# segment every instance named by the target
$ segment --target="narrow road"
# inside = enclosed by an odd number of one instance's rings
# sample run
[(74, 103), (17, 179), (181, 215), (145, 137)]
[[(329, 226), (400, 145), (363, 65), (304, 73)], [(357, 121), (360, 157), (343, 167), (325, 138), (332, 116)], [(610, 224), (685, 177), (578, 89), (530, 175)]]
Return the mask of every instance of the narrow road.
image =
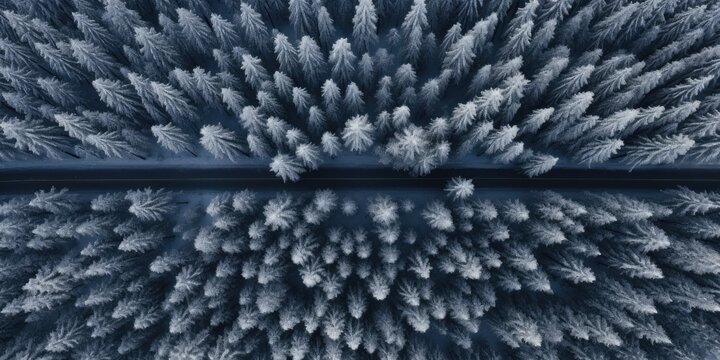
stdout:
[(327, 188), (371, 188), (400, 190), (405, 189), (442, 188), (451, 177), (460, 176), (472, 179), (477, 188), (511, 188), (536, 190), (549, 189), (580, 190), (642, 189), (647, 190), (685, 186), (696, 189), (720, 189), (720, 169), (636, 170), (632, 172), (617, 170), (589, 169), (553, 169), (550, 173), (534, 178), (528, 178), (510, 169), (439, 169), (424, 177), (412, 177), (404, 173), (389, 169), (367, 168), (326, 168), (304, 174), (301, 180), (295, 183), (283, 183), (281, 179), (275, 177), (265, 168), (205, 168), (139, 169), (97, 168), (86, 169), (0, 169), (0, 193), (14, 193), (34, 191), (51, 187), (67, 187), (74, 190), (120, 190), (147, 187), (162, 187), (175, 190), (208, 189), (272, 188), (278, 190), (297, 190)]

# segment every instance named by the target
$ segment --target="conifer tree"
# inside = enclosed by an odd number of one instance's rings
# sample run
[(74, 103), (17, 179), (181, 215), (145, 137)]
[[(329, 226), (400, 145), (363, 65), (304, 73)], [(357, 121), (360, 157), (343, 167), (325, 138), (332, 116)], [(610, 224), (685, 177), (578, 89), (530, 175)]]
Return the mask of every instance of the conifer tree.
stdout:
[(473, 49), (474, 47), (474, 39), (472, 35), (466, 35), (461, 38), (451, 45), (447, 51), (443, 63), (443, 68), (452, 71), (454, 78), (458, 81), (468, 72), (473, 63), (475, 56)]
[(521, 165), (522, 172), (528, 176), (531, 177), (537, 176), (547, 172), (553, 167), (554, 167), (558, 160), (558, 158), (547, 154), (530, 154), (526, 155), (522, 155), (523, 159)]
[(203, 147), (215, 157), (221, 159), (227, 159), (235, 161), (242, 155), (246, 155), (244, 148), (234, 132), (219, 125), (205, 125), (200, 131), (200, 142)]
[(209, 49), (215, 46), (215, 43), (212, 31), (209, 25), (199, 16), (194, 13), (190, 10), (182, 8), (178, 8), (176, 11), (179, 25), (183, 36), (189, 43), (192, 47), (200, 53), (208, 53)]
[(179, 65), (178, 59), (180, 57), (172, 43), (162, 34), (157, 32), (153, 29), (149, 28), (135, 28), (135, 40), (140, 47), (140, 50), (147, 60), (156, 64), (160, 70), (167, 71), (171, 68)]
[(334, 80), (342, 86), (348, 82), (352, 77), (355, 70), (355, 65), (356, 57), (353, 53), (349, 42), (345, 39), (338, 39), (333, 46), (329, 54), (329, 61), (332, 66), (332, 76)]
[[(33, 46), (53, 71), (66, 78), (74, 80), (78, 80), (85, 79), (87, 76), (82, 69), (78, 61), (76, 61), (70, 46), (68, 43), (62, 42), (64, 43), (59, 43), (54, 46), (50, 44), (37, 43)], [(26, 60), (22, 60), (24, 66), (31, 68), (35, 66), (31, 64), (25, 64)], [(11, 62), (19, 62), (18, 60), (8, 59)], [(6, 55), (9, 50), (6, 49)]]
[(180, 128), (172, 124), (166, 124), (164, 125), (155, 125), (151, 127), (151, 132), (161, 146), (175, 153), (186, 151), (194, 155), (196, 154), (192, 150), (192, 144), (190, 136), (182, 131)]
[(624, 144), (623, 140), (606, 138), (601, 138), (592, 141), (582, 146), (576, 154), (575, 157), (579, 163), (585, 163), (589, 165), (593, 163), (601, 163), (606, 161), (616, 154)]
[(674, 162), (680, 156), (684, 155), (692, 148), (695, 143), (693, 140), (684, 135), (676, 135), (668, 137), (660, 136), (649, 138), (641, 138), (636, 143), (632, 143), (626, 146), (623, 161), (635, 166), (639, 165), (654, 164), (662, 164)]
[(359, 52), (365, 52), (370, 50), (377, 42), (377, 23), (378, 19), (375, 7), (371, 0), (360, 0), (358, 4), (355, 8), (355, 14), (352, 20), (353, 22), (353, 43)]
[(325, 74), (327, 65), (323, 55), (317, 43), (310, 36), (303, 36), (298, 47), (298, 58), (306, 81), (311, 85), (318, 84), (322, 76)]
[(107, 157), (124, 158), (131, 154), (141, 158), (143, 157), (135, 153), (135, 150), (132, 145), (125, 140), (119, 132), (115, 131), (111, 131), (109, 132), (105, 132), (88, 135), (85, 139), (85, 141), (103, 152)]
[(281, 33), (275, 34), (274, 43), (274, 49), (278, 62), (280, 66), (280, 70), (286, 74), (295, 74), (298, 70), (299, 63), (298, 62), (298, 56), (297, 51), (289, 41), (287, 37)]
[(262, 65), (262, 61), (258, 58), (248, 54), (244, 54), (242, 57), (242, 63), (241, 67), (245, 74), (246, 81), (252, 86), (258, 90), (264, 81), (267, 81), (270, 77), (266, 69)]
[(100, 98), (105, 104), (119, 113), (128, 116), (142, 114), (141, 103), (133, 91), (131, 86), (128, 84), (121, 83), (123, 82), (106, 79), (96, 79), (91, 83)]
[(346, 147), (348, 147), (351, 151), (362, 152), (366, 150), (374, 141), (374, 127), (368, 120), (368, 115), (357, 115), (347, 121), (343, 130), (342, 135)]
[(221, 15), (215, 14), (211, 14), (210, 21), (212, 26), (212, 30), (221, 47), (226, 50), (230, 50), (239, 44), (240, 40), (240, 36), (237, 31), (233, 23), (225, 19)]
[(294, 28), (295, 33), (301, 36), (315, 33), (314, 32), (314, 24), (312, 12), (312, 6), (309, 0), (291, 0), (288, 2), (289, 12), (289, 19)]
[(325, 6), (321, 6), (317, 12), (317, 23), (319, 35), (319, 42), (323, 48), (327, 48), (330, 44), (335, 39), (336, 35), (336, 31), (333, 19), (331, 18), (330, 14)]
[(45, 125), (37, 121), (23, 121), (12, 117), (11, 119), (5, 119), (0, 124), (0, 128), (4, 137), (13, 141), (13, 146), (19, 150), (26, 151), (36, 155), (46, 156), (50, 158), (61, 158), (67, 155), (73, 155), (68, 150), (69, 140), (64, 137), (59, 129), (55, 127)]
[(63, 107), (70, 107), (81, 104), (83, 101), (73, 88), (70, 83), (61, 81), (56, 78), (39, 78), (37, 81), (41, 89), (56, 103)]
[(172, 117), (173, 121), (181, 123), (194, 120), (196, 116), (195, 107), (185, 98), (181, 92), (170, 85), (155, 82), (151, 82), (151, 88), (157, 100)]
[(97, 131), (95, 127), (86, 117), (65, 113), (58, 113), (60, 114), (55, 114), (54, 119), (70, 136), (83, 142), (87, 136), (93, 134)]
[(459, 8), (459, 12), (458, 14), (460, 18), (466, 26), (470, 26), (474, 24), (479, 20), (480, 14), (482, 8), (483, 0), (470, 0), (458, 4)]
[(163, 189), (155, 191), (149, 188), (141, 190), (128, 191), (125, 197), (131, 204), (128, 211), (142, 221), (157, 221), (161, 220), (170, 214), (175, 208), (171, 194)]
[(263, 52), (267, 51), (268, 42), (270, 38), (270, 35), (268, 30), (262, 19), (261, 15), (251, 6), (246, 3), (242, 3), (240, 7), (240, 12), (239, 21), (240, 27), (243, 31), (245, 37), (258, 51)]
[(105, 2), (104, 12), (102, 15), (102, 19), (108, 26), (112, 30), (127, 43), (131, 42), (135, 38), (134, 28), (146, 26), (140, 15), (135, 11), (128, 8), (122, 0), (110, 0)]
[(85, 68), (93, 73), (98, 77), (115, 77), (117, 73), (117, 63), (110, 55), (100, 48), (90, 43), (83, 40), (74, 40), (70, 40), (70, 48), (75, 59)]

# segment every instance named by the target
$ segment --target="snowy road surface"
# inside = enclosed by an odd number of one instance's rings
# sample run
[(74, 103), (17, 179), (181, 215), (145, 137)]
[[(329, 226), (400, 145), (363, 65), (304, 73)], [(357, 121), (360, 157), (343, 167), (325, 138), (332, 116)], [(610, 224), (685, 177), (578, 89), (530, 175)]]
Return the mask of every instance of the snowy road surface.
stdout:
[(368, 168), (326, 168), (304, 174), (300, 182), (283, 184), (282, 180), (273, 176), (266, 168), (218, 168), (128, 169), (96, 167), (88, 169), (0, 169), (0, 193), (11, 193), (33, 191), (53, 186), (70, 188), (74, 190), (117, 190), (146, 187), (162, 187), (179, 190), (204, 189), (238, 189), (242, 188), (288, 190), (300, 190), (324, 188), (376, 188), (389, 189), (422, 188), (442, 188), (451, 177), (460, 176), (472, 179), (476, 189), (489, 188), (519, 188), (535, 190), (550, 189), (585, 190), (621, 189), (662, 189), (677, 186), (685, 186), (698, 189), (720, 189), (720, 170), (703, 169), (661, 170), (636, 170), (632, 172), (598, 169), (554, 169), (549, 173), (536, 178), (528, 178), (510, 169), (440, 169), (424, 177), (412, 177), (400, 172), (388, 169)]

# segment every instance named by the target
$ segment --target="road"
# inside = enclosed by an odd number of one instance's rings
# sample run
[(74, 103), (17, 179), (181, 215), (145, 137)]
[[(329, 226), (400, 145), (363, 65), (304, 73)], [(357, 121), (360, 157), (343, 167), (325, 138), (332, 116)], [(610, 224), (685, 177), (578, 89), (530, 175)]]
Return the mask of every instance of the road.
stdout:
[(177, 190), (204, 189), (238, 189), (242, 188), (288, 190), (300, 190), (324, 188), (371, 188), (400, 190), (405, 189), (442, 188), (450, 178), (457, 176), (473, 179), (476, 188), (511, 188), (537, 190), (548, 189), (587, 190), (636, 189), (640, 190), (665, 189), (681, 185), (696, 189), (720, 189), (720, 169), (636, 170), (632, 172), (617, 170), (589, 169), (555, 169), (540, 177), (528, 178), (510, 169), (439, 169), (424, 177), (414, 177), (389, 169), (367, 168), (326, 168), (304, 174), (300, 182), (284, 184), (281, 179), (275, 177), (265, 168), (234, 168), (222, 167), (214, 168), (130, 169), (94, 167), (90, 169), (0, 169), (0, 193), (16, 193), (48, 188), (52, 186), (69, 188), (75, 190), (120, 190), (147, 187), (161, 187)]

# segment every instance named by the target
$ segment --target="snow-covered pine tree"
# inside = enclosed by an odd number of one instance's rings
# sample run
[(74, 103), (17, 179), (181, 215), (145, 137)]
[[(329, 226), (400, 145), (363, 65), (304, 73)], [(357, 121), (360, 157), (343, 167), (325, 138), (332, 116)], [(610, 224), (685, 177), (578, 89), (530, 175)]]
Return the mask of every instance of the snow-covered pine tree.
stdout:
[(374, 134), (375, 128), (368, 120), (368, 115), (357, 115), (348, 120), (345, 124), (345, 128), (343, 129), (342, 136), (346, 146), (352, 151), (359, 152), (363, 152), (374, 143)]
[(151, 127), (151, 131), (159, 144), (163, 147), (175, 153), (186, 151), (195, 156), (195, 154), (192, 149), (193, 147), (191, 137), (185, 133), (178, 127), (172, 124), (167, 124), (163, 125), (155, 125)]
[(378, 40), (377, 31), (377, 23), (378, 19), (375, 6), (372, 0), (359, 0), (358, 4), (355, 8), (355, 13), (352, 20), (353, 24), (353, 29), (352, 33), (353, 39), (353, 43), (359, 52), (365, 52), (370, 50), (375, 45)]
[(205, 125), (200, 131), (201, 136), (200, 141), (201, 145), (216, 158), (227, 159), (235, 161), (241, 156), (246, 156), (247, 154), (244, 149), (244, 146), (242, 145), (234, 132), (219, 125)]

